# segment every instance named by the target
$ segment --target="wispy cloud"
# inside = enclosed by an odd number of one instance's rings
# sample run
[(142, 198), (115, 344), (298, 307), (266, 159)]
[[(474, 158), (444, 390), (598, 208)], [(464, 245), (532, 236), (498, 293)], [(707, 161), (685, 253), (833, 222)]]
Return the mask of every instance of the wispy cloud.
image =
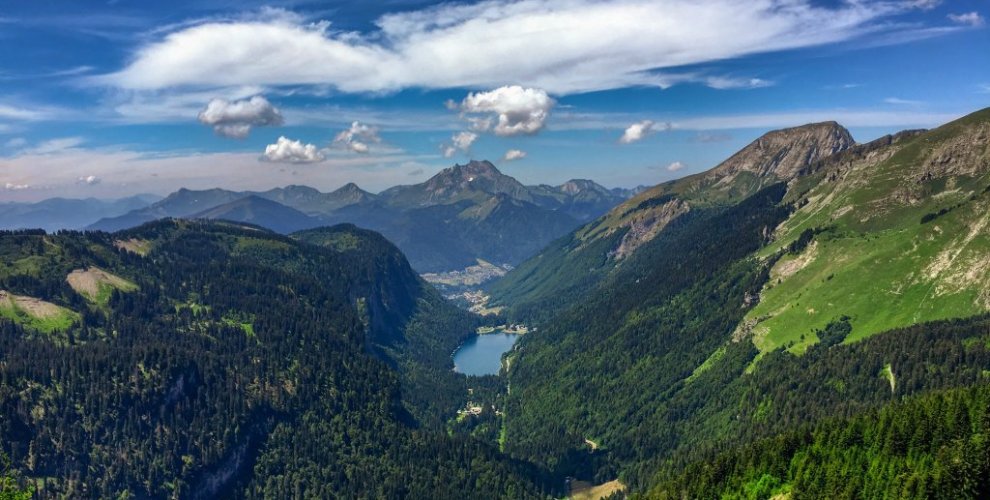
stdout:
[(980, 27), (985, 24), (985, 20), (982, 15), (975, 11), (961, 14), (948, 14), (947, 18), (954, 23), (972, 27)]
[(775, 82), (759, 78), (743, 78), (720, 76), (712, 76), (704, 79), (705, 84), (710, 87), (716, 89), (751, 89), (768, 87), (773, 86)]
[(441, 144), (440, 149), (444, 158), (448, 158), (452, 157), (459, 151), (463, 153), (467, 153), (473, 144), (478, 138), (478, 134), (468, 131), (463, 131), (453, 135), (448, 143)]
[(885, 98), (883, 102), (889, 104), (907, 106), (918, 106), (924, 103), (918, 100), (912, 100), (904, 99), (896, 97), (889, 97)]
[[(447, 4), (383, 16), (376, 23), (378, 29), (365, 33), (331, 31), (328, 23), (314, 23), (278, 9), (268, 9), (247, 19), (215, 20), (180, 26), (139, 47), (129, 65), (117, 72), (90, 81), (131, 89), (160, 89), (176, 87), (327, 85), (344, 92), (386, 92), (409, 88), (496, 87), (516, 82), (560, 94), (636, 86), (666, 86), (673, 82), (662, 70), (760, 53), (815, 46), (906, 31), (905, 27), (889, 21), (891, 17), (922, 6), (906, 2), (850, 2), (827, 8), (807, 0), (738, 2), (730, 0), (618, 0), (606, 3), (590, 0), (488, 0), (473, 4)], [(762, 79), (714, 77), (707, 82), (720, 88), (761, 87), (771, 83)]]
[(45, 155), (59, 153), (63, 152), (67, 150), (75, 149), (86, 142), (82, 137), (64, 137), (62, 138), (57, 138), (44, 141), (31, 148), (24, 150), (21, 154), (34, 155)]

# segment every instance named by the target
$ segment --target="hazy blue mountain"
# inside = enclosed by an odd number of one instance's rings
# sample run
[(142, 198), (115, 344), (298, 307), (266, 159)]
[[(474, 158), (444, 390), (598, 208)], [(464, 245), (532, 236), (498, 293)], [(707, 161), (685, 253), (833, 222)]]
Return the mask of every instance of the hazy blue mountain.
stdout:
[(256, 195), (251, 195), (206, 210), (192, 215), (187, 218), (208, 219), (217, 219), (248, 223), (264, 227), (283, 234), (316, 227), (323, 225), (322, 221), (280, 203), (266, 199)]
[(94, 198), (80, 199), (53, 198), (34, 203), (0, 203), (0, 229), (40, 228), (50, 232), (62, 229), (78, 229), (83, 228), (102, 218), (116, 216), (145, 207), (159, 200), (159, 196), (148, 194), (143, 194), (115, 200), (103, 200)]
[(294, 185), (261, 192), (240, 192), (218, 189), (196, 191), (182, 189), (153, 204), (90, 224), (89, 229), (116, 231), (166, 217), (186, 218), (195, 217), (220, 218), (261, 225), (280, 233), (324, 225), (347, 223), (378, 231), (397, 244), (407, 255), (414, 268), (422, 272), (455, 270), (474, 264), (478, 258), (501, 264), (518, 264), (552, 241), (585, 222), (595, 219), (626, 199), (622, 196), (589, 180), (571, 180), (559, 186), (527, 186), (500, 171), (489, 161), (473, 161), (444, 169), (423, 183), (393, 187), (375, 195), (351, 183), (327, 194), (311, 187)]

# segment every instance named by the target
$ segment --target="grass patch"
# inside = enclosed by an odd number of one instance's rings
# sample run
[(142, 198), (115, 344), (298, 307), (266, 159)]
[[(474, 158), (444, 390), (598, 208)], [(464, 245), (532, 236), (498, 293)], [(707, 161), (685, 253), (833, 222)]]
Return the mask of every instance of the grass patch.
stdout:
[(572, 500), (597, 500), (608, 497), (626, 488), (618, 479), (598, 485), (594, 485), (584, 481), (572, 480), (570, 486), (570, 492), (568, 497)]
[(715, 365), (726, 353), (726, 346), (723, 345), (715, 351), (700, 365), (699, 365), (685, 381), (689, 384), (691, 382)]
[(26, 327), (49, 334), (68, 330), (72, 325), (81, 319), (79, 314), (66, 308), (34, 298), (17, 296), (0, 291), (0, 318), (5, 318)]

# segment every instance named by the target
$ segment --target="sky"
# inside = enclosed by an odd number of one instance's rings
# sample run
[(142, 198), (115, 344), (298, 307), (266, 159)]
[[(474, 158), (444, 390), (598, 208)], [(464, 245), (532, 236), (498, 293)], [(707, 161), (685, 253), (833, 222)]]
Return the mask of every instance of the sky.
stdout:
[(0, 0), (0, 202), (65, 197), (117, 198), (140, 193), (166, 194), (179, 188), (265, 189), (299, 183), (328, 191), (352, 181), (371, 191), (418, 182), (455, 163), (485, 158), (526, 184), (559, 184), (571, 178), (590, 178), (610, 188), (650, 185), (709, 169), (768, 130), (833, 119), (848, 128), (860, 143), (907, 128), (931, 128), (990, 105), (990, 0), (494, 0), (440, 3), (415, 0), (385, 0), (377, 2), (307, 1)]

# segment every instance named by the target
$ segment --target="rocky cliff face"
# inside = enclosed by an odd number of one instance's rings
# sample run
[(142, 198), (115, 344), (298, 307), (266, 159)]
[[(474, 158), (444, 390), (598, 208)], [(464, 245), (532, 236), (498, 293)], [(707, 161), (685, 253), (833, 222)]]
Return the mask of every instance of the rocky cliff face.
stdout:
[(790, 180), (816, 161), (847, 149), (856, 144), (847, 129), (834, 122), (823, 122), (769, 132), (759, 138), (707, 173), (704, 177), (719, 184), (728, 184), (740, 173), (747, 172), (759, 177), (774, 177), (778, 180)]
[(602, 219), (580, 230), (578, 234), (584, 238), (610, 235), (622, 229), (628, 230), (611, 255), (616, 261), (629, 256), (640, 246), (656, 237), (671, 220), (695, 207), (730, 204), (737, 202), (774, 183), (791, 180), (811, 172), (822, 160), (855, 146), (855, 141), (845, 128), (834, 122), (824, 122), (768, 132), (711, 170), (659, 185), (640, 194), (615, 208)]

